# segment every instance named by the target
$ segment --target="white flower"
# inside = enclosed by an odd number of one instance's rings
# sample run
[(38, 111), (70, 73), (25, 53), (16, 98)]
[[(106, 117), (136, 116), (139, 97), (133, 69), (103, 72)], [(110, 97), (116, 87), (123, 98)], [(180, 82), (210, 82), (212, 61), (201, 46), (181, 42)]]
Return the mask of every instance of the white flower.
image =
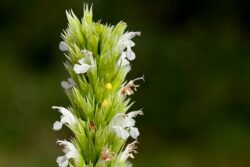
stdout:
[(135, 57), (136, 57), (134, 52), (132, 51), (130, 47), (128, 47), (126, 51), (126, 55), (127, 59), (131, 61), (135, 59)]
[(58, 110), (62, 115), (61, 114), (61, 119), (60, 121), (56, 121), (53, 126), (53, 128), (56, 132), (57, 131), (61, 129), (63, 124), (70, 128), (74, 128), (73, 127), (77, 121), (74, 115), (67, 109), (63, 107), (52, 106), (52, 109), (58, 109)]
[(68, 46), (66, 42), (65, 41), (61, 41), (59, 44), (59, 49), (62, 51), (68, 51)]
[(118, 136), (124, 139), (127, 139), (130, 135), (128, 131), (123, 127), (119, 126), (115, 126), (114, 124), (113, 128)]
[(122, 54), (119, 60), (118, 61), (118, 65), (121, 65), (123, 67), (128, 66), (130, 63), (127, 58), (126, 53), (127, 52), (122, 52)]
[(79, 64), (75, 64), (73, 70), (78, 74), (86, 73), (88, 70), (94, 67), (94, 62), (92, 52), (88, 51), (84, 49), (82, 52), (82, 53), (85, 57), (81, 59), (77, 62), (79, 62)]
[(66, 81), (62, 81), (61, 84), (62, 87), (67, 90), (68, 89), (69, 89), (75, 86), (76, 85), (73, 79), (72, 78), (68, 78), (68, 80)]
[[(128, 32), (124, 34), (123, 34), (120, 38), (118, 42), (118, 47), (120, 51), (122, 51), (121, 57), (120, 58), (118, 62), (119, 66), (121, 64), (122, 67), (126, 66), (130, 64), (129, 61), (131, 61), (135, 59), (135, 54), (132, 50), (131, 47), (135, 46), (135, 44), (131, 39), (136, 36), (140, 36), (141, 33), (139, 32)], [(126, 51), (123, 50), (127, 49), (126, 50)]]
[(139, 135), (140, 134), (138, 128), (132, 127), (130, 127), (130, 134), (132, 138), (136, 139)]
[(63, 152), (66, 154), (63, 156), (59, 156), (56, 161), (57, 161), (59, 167), (67, 167), (69, 164), (69, 159), (73, 159), (77, 161), (78, 161), (79, 157), (79, 153), (76, 148), (72, 143), (65, 140), (64, 141), (62, 140), (58, 140), (57, 142), (60, 146), (64, 146)]
[(123, 34), (120, 38), (118, 42), (119, 49), (123, 51), (124, 49), (129, 47), (130, 48), (134, 46), (135, 46), (135, 44), (131, 39), (135, 37), (136, 36), (140, 36), (141, 34), (141, 32), (127, 32)]
[(124, 139), (126, 139), (130, 136), (135, 139), (139, 136), (139, 133), (138, 128), (134, 127), (135, 125), (135, 120), (133, 118), (138, 115), (143, 115), (143, 113), (140, 109), (139, 111), (134, 111), (127, 114), (121, 113), (117, 113), (111, 121), (109, 126), (115, 131), (118, 136)]
[(127, 145), (127, 146), (123, 152), (121, 153), (120, 160), (122, 161), (126, 161), (130, 156), (130, 158), (134, 158), (134, 157), (133, 153), (137, 153), (138, 152), (134, 149), (138, 149), (137, 148), (136, 144), (139, 142), (135, 141), (131, 143)]

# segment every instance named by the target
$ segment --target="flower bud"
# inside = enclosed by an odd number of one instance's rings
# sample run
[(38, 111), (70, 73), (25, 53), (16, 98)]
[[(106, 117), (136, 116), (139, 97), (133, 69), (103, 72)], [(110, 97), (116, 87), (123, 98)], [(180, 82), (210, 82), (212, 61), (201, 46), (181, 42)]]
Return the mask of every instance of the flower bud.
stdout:
[(107, 90), (111, 90), (112, 88), (112, 84), (111, 83), (107, 83), (105, 86), (105, 87)]

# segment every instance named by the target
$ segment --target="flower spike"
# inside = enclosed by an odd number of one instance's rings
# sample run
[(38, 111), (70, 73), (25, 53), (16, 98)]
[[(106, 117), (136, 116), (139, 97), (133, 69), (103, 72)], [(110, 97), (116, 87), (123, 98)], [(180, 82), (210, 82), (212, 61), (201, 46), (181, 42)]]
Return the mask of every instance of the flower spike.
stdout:
[[(61, 115), (59, 120), (54, 122), (53, 129), (58, 132), (64, 124), (73, 132), (70, 141), (64, 140), (58, 140), (57, 143), (63, 147), (62, 151), (64, 155), (58, 157), (56, 161), (59, 167), (132, 167), (128, 159), (133, 158), (135, 153), (137, 153), (136, 148), (137, 140), (140, 133), (136, 125), (135, 117), (143, 114), (142, 110), (127, 112), (130, 105), (127, 95), (132, 95), (138, 89), (139, 85), (135, 83), (139, 80), (144, 80), (144, 76), (135, 79), (128, 82), (124, 79), (131, 69), (131, 62), (135, 60), (136, 56), (132, 49), (135, 45), (133, 38), (142, 34), (139, 32), (126, 32), (126, 23), (120, 22), (114, 26), (93, 21), (92, 6), (84, 5), (84, 13), (82, 18), (79, 20), (72, 10), (66, 12), (68, 22), (68, 26), (62, 33), (62, 40), (59, 45), (59, 49), (63, 52), (66, 58), (65, 66), (70, 76), (66, 81), (62, 81), (61, 85), (70, 101), (69, 108), (54, 106), (52, 108), (57, 110)], [(131, 137), (135, 141), (126, 145), (126, 140)]]

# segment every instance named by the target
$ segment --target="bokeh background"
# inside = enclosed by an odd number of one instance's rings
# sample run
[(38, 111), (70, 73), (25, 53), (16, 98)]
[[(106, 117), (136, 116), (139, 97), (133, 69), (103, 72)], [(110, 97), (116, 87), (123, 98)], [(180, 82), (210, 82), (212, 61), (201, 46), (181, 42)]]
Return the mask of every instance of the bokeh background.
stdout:
[[(136, 46), (134, 50), (138, 57), (133, 63), (133, 69), (128, 76), (128, 80), (145, 74), (146, 82), (141, 84), (139, 91), (131, 98), (137, 101), (133, 108), (138, 109), (143, 107), (145, 116), (138, 118), (138, 125), (141, 130), (139, 153), (133, 161), (136, 167), (250, 167), (250, 34), (250, 1), (230, 0), (211, 0), (207, 1), (197, 0), (128, 0), (124, 1), (112, 0), (94, 0), (85, 2), (94, 3), (94, 19), (114, 24), (124, 19), (128, 24), (128, 30), (141, 30), (142, 36), (136, 39)], [(78, 17), (82, 16), (83, 1), (77, 0), (0, 0), (0, 166), (9, 167), (52, 167), (57, 166), (55, 160), (58, 155), (62, 154), (59, 147), (55, 143), (57, 138), (63, 138), (68, 136), (67, 130), (58, 133), (52, 132), (52, 124), (60, 116), (50, 109), (52, 105), (62, 105), (67, 106), (69, 103), (60, 85), (60, 81), (68, 77), (63, 65), (64, 57), (57, 48), (60, 41), (60, 33), (66, 26), (65, 10), (73, 8)]]

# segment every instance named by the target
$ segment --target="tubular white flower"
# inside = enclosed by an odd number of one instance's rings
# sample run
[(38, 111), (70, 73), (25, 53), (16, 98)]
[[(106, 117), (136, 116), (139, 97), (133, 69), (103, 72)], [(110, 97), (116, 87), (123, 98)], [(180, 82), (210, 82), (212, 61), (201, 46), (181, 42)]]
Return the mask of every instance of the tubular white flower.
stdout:
[(61, 41), (59, 44), (59, 49), (62, 51), (68, 51), (68, 46), (66, 42), (65, 41)]
[(123, 152), (121, 153), (120, 160), (122, 161), (126, 161), (130, 156), (130, 158), (134, 158), (134, 155), (132, 155), (138, 152), (134, 149), (138, 149), (137, 148), (136, 144), (139, 142), (135, 141), (131, 143), (127, 145), (127, 146)]
[(82, 52), (82, 53), (85, 57), (81, 59), (77, 62), (79, 62), (79, 64), (75, 64), (73, 70), (78, 74), (86, 73), (89, 70), (94, 67), (94, 62), (92, 52), (88, 51), (85, 48)]
[[(122, 65), (122, 67), (129, 65), (129, 61), (131, 61), (135, 59), (135, 54), (132, 50), (131, 47), (135, 46), (135, 44), (131, 39), (136, 36), (140, 36), (142, 34), (139, 32), (128, 32), (124, 34), (120, 37), (120, 38), (118, 42), (118, 49), (123, 52), (122, 53), (120, 58), (118, 62), (118, 63)], [(127, 49), (126, 50), (126, 51), (123, 50)]]
[(137, 128), (133, 126), (135, 126), (135, 120), (133, 118), (138, 115), (143, 115), (143, 113), (140, 109), (139, 111), (134, 111), (127, 114), (121, 113), (116, 114), (114, 117), (111, 121), (109, 126), (115, 131), (118, 136), (124, 139), (126, 139), (130, 136), (135, 139), (139, 136), (139, 132)]
[(68, 80), (67, 81), (63, 81), (61, 82), (61, 86), (66, 90), (72, 88), (76, 85), (73, 79), (72, 78), (68, 78)]
[(122, 53), (118, 61), (118, 66), (122, 65), (120, 66), (124, 67), (130, 65), (130, 63), (127, 58), (126, 52), (122, 52)]
[(131, 61), (135, 59), (136, 55), (135, 57), (135, 54), (130, 47), (127, 47), (126, 54), (127, 59)]
[(113, 128), (118, 136), (124, 139), (127, 139), (130, 135), (128, 131), (123, 127), (119, 126), (114, 126), (111, 128)]
[(141, 34), (141, 32), (127, 32), (123, 34), (120, 38), (118, 42), (119, 49), (124, 50), (126, 48), (130, 47), (130, 48), (134, 46), (135, 46), (135, 44), (131, 39), (135, 37), (136, 36), (140, 36)]
[(76, 124), (77, 120), (73, 114), (67, 109), (63, 107), (52, 106), (52, 109), (58, 109), (58, 110), (62, 115), (61, 114), (61, 119), (60, 121), (56, 121), (53, 126), (53, 130), (57, 131), (61, 129), (63, 124), (70, 128), (71, 130), (75, 124)]
[(134, 127), (130, 127), (129, 130), (130, 134), (132, 138), (136, 139), (139, 135), (140, 134), (138, 128)]
[(56, 161), (57, 161), (59, 167), (67, 167), (69, 164), (69, 159), (73, 159), (77, 161), (78, 161), (79, 157), (79, 153), (76, 148), (72, 143), (65, 140), (58, 140), (57, 142), (60, 146), (64, 146), (63, 152), (66, 154), (63, 156), (59, 156)]

